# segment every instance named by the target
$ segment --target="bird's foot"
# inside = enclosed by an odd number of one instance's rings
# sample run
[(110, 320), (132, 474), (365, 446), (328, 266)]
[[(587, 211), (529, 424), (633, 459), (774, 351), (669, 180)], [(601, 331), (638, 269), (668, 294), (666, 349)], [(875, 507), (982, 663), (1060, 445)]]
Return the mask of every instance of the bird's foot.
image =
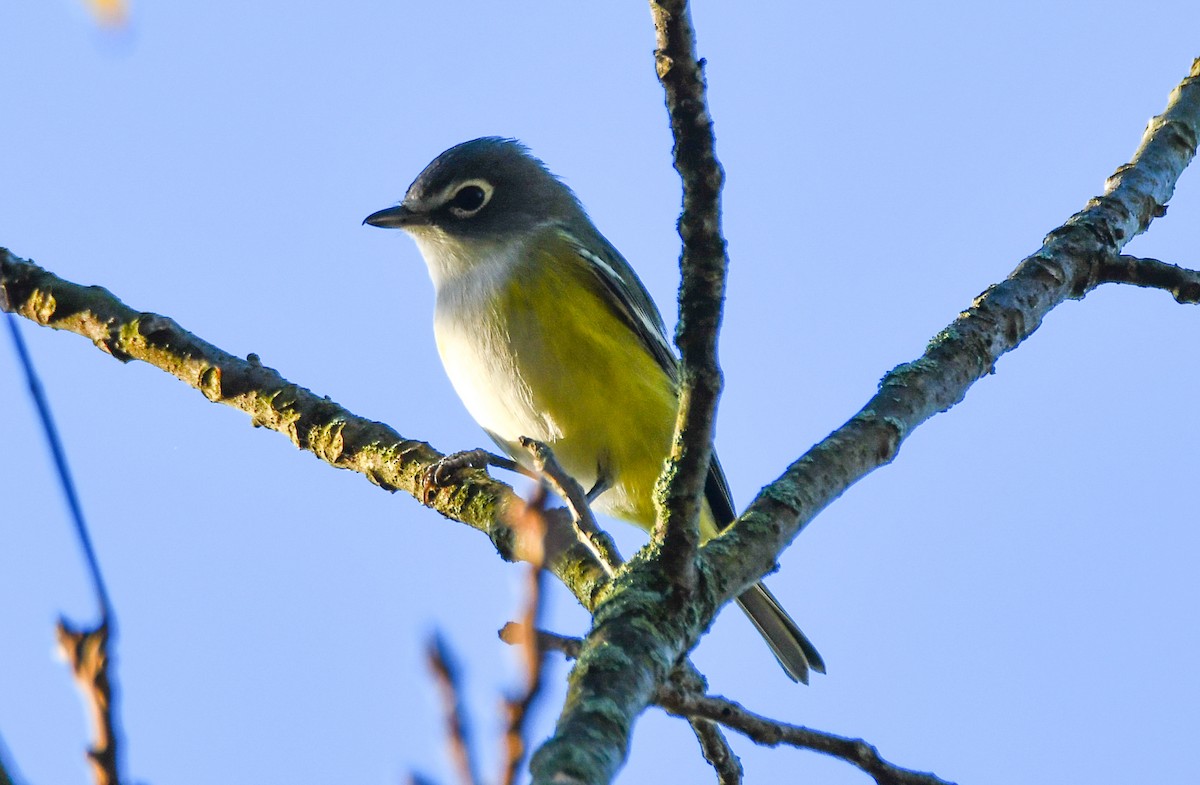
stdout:
[(422, 499), (425, 504), (430, 504), (439, 489), (450, 484), (461, 471), (468, 469), (485, 469), (490, 465), (519, 472), (519, 467), (510, 459), (480, 448), (458, 452), (444, 456), (425, 470), (422, 480)]

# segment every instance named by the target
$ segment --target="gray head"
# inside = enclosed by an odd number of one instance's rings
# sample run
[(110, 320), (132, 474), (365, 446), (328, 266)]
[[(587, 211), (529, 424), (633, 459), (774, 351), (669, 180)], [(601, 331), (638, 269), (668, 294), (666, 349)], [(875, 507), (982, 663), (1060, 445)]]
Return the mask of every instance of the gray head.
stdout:
[(457, 145), (444, 152), (426, 167), (411, 185), (400, 205), (372, 214), (364, 222), (375, 226), (403, 228), (419, 240), (493, 243), (500, 240), (524, 236), (549, 224), (576, 225), (580, 219), (590, 224), (573, 193), (517, 140), (495, 137), (485, 137)]

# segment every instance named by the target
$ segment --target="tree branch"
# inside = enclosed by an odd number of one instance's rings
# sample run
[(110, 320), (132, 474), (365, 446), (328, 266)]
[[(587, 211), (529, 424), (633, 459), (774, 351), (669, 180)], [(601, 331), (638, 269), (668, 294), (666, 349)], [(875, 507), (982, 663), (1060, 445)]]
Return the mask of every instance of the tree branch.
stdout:
[[(697, 722), (708, 721), (736, 730), (756, 742), (768, 746), (788, 745), (811, 750), (842, 759), (871, 775), (881, 785), (947, 785), (933, 774), (920, 773), (894, 766), (881, 758), (874, 746), (861, 739), (853, 739), (781, 722), (751, 712), (735, 702), (719, 696), (707, 696), (705, 682), (693, 671), (683, 667), (673, 672), (670, 678), (656, 689), (653, 702), (672, 715), (688, 719), (705, 749), (705, 756), (718, 772), (719, 782), (740, 782), (741, 768), (737, 759), (714, 761)], [(535, 640), (544, 651), (558, 651), (568, 658), (578, 658), (583, 646), (581, 639), (538, 630)], [(517, 643), (516, 625), (509, 624), (501, 632), (501, 638), (513, 644)], [(733, 779), (735, 766), (737, 779)]]
[(861, 739), (843, 737), (777, 721), (750, 712), (735, 702), (716, 696), (709, 696), (686, 690), (676, 690), (664, 687), (657, 691), (655, 701), (669, 713), (686, 718), (705, 718), (740, 732), (757, 743), (768, 746), (788, 745), (824, 753), (851, 763), (873, 777), (878, 785), (950, 785), (933, 774), (912, 771), (894, 766), (880, 757), (876, 748)]
[[(570, 675), (567, 702), (553, 737), (538, 750), (531, 763), (535, 783), (608, 782), (623, 762), (634, 717), (644, 708), (655, 687), (692, 644), (702, 625), (692, 611), (697, 586), (695, 567), (701, 500), (712, 452), (713, 419), (721, 387), (721, 376), (715, 355), (724, 292), (725, 246), (719, 227), (720, 194), (723, 176), (715, 155), (712, 128), (686, 0), (651, 0), (650, 7), (656, 31), (656, 69), (665, 93), (674, 139), (674, 164), (684, 183), (683, 209), (678, 228), (684, 245), (681, 258), (680, 323), (675, 338), (681, 352), (680, 399), (670, 461), (660, 480), (666, 484), (653, 538), (659, 548), (639, 554), (632, 566), (614, 579), (614, 589), (594, 612), (593, 626), (578, 662)], [(662, 637), (645, 633), (655, 627)], [(652, 667), (630, 668), (635, 662)]]
[(684, 593), (690, 592), (695, 582), (694, 562), (699, 541), (698, 523), (712, 449), (714, 417), (723, 381), (717, 358), (717, 342), (723, 306), (727, 263), (726, 244), (721, 232), (721, 192), (725, 176), (716, 157), (712, 120), (708, 111), (702, 61), (697, 61), (694, 32), (686, 0), (651, 0), (650, 9), (656, 32), (655, 68), (664, 91), (674, 142), (673, 150), (674, 166), (682, 179), (683, 209), (677, 226), (683, 245), (680, 261), (679, 319), (674, 340), (680, 350), (680, 399), (670, 461), (663, 477), (666, 485), (654, 539), (662, 544), (662, 562)]
[[(511, 488), (480, 471), (461, 472), (453, 485), (437, 489), (425, 500), (425, 474), (444, 456), (424, 442), (404, 438), (386, 425), (357, 416), (330, 400), (292, 383), (251, 354), (244, 361), (189, 333), (168, 317), (133, 310), (100, 286), (83, 286), (66, 281), (0, 247), (0, 310), (16, 313), (40, 325), (77, 333), (122, 362), (139, 360), (164, 370), (204, 394), (208, 400), (229, 405), (250, 415), (252, 424), (282, 433), (297, 446), (335, 467), (355, 471), (387, 491), (403, 490), (449, 518), (465, 523), (488, 535), (501, 557), (508, 561), (541, 559), (542, 543), (525, 543), (508, 521), (524, 504)], [(595, 607), (598, 590), (607, 580), (604, 569), (578, 540), (564, 510), (547, 511), (546, 567), (568, 586), (585, 607)]]
[(999, 358), (1034, 333), (1047, 313), (1066, 299), (1087, 291), (1133, 237), (1146, 230), (1172, 196), (1177, 179), (1195, 155), (1200, 131), (1200, 59), (1195, 60), (1188, 75), (1170, 95), (1165, 112), (1151, 120), (1133, 158), (1106, 181), (1106, 191), (1048, 235), (1041, 249), (1021, 262), (1006, 280), (985, 290), (966, 311), (932, 339), (921, 358), (893, 369), (881, 381), (879, 391), (854, 417), (788, 467), (784, 474), (761, 491), (736, 525), (703, 549), (701, 565), (716, 581), (725, 581), (721, 599), (731, 599), (772, 568), (779, 553), (821, 510), (868, 473), (894, 459), (902, 442), (919, 424), (962, 401), (972, 384), (992, 371)]
[(743, 780), (744, 771), (740, 760), (733, 751), (718, 724), (711, 720), (699, 718), (687, 718), (701, 747), (704, 758), (714, 769), (717, 775), (718, 785), (739, 785)]
[[(1172, 95), (1166, 112), (1152, 121), (1134, 159), (1110, 178), (1105, 193), (1049, 235), (1041, 250), (1022, 262), (1006, 281), (988, 289), (969, 309), (934, 339), (922, 357), (887, 374), (878, 393), (854, 418), (791, 466), (780, 479), (765, 489), (737, 525), (702, 549), (700, 565), (710, 579), (685, 613), (662, 614), (661, 599), (669, 588), (655, 566), (639, 560), (619, 578), (620, 586), (605, 586), (597, 564), (564, 524), (568, 544), (554, 570), (592, 608), (601, 589), (614, 598), (598, 607), (592, 637), (604, 647), (586, 647), (572, 677), (573, 695), (578, 680), (591, 671), (613, 686), (598, 702), (568, 705), (554, 737), (535, 757), (536, 782), (608, 782), (625, 756), (632, 719), (645, 707), (659, 682), (696, 639), (721, 605), (771, 568), (777, 553), (825, 506), (865, 474), (893, 459), (903, 439), (921, 422), (961, 401), (970, 385), (990, 371), (997, 359), (1034, 332), (1047, 312), (1067, 298), (1087, 290), (1098, 266), (1116, 257), (1127, 241), (1147, 227), (1170, 197), (1179, 174), (1194, 156), (1200, 125), (1200, 60)], [(71, 285), (0, 249), (0, 306), (42, 324), (81, 333), (121, 360), (142, 359), (176, 375), (211, 398), (249, 412), (257, 423), (288, 434), (294, 443), (340, 468), (354, 468), (384, 487), (417, 494), (424, 469), (440, 456), (425, 443), (405, 440), (386, 427), (356, 418), (335, 404), (287, 382), (253, 358), (243, 362), (192, 336), (164, 317), (133, 312), (102, 289)], [(480, 472), (437, 494), (435, 509), (488, 532), (505, 558), (521, 558), (520, 546), (501, 519), (512, 493)], [(588, 734), (570, 739), (563, 733), (582, 718)]]
[[(1124, 283), (1141, 287), (1161, 289), (1168, 292), (1181, 304), (1200, 304), (1200, 271), (1183, 268), (1154, 259), (1123, 255), (1102, 260), (1098, 266), (1096, 276), (1089, 284), (1087, 291), (1103, 283)], [(1083, 297), (1083, 291), (1076, 296)]]

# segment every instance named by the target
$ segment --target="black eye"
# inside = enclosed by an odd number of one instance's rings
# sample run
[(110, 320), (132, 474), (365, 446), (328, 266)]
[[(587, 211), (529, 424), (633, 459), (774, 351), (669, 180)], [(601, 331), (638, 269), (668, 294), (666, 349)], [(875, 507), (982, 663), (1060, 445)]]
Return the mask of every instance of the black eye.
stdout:
[(456, 212), (461, 215), (473, 213), (482, 207), (486, 199), (486, 194), (483, 188), (477, 185), (467, 185), (458, 190), (450, 202), (451, 207), (456, 208)]

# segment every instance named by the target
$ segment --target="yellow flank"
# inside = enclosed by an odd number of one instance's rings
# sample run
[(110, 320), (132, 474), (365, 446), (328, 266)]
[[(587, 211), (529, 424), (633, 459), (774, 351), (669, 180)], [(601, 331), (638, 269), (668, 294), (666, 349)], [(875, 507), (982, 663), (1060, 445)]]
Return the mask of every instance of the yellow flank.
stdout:
[[(578, 255), (560, 246), (542, 249), (523, 262), (495, 303), (497, 314), (506, 325), (513, 363), (531, 398), (532, 408), (553, 424), (546, 434), (562, 466), (588, 490), (602, 474), (613, 485), (595, 501), (595, 509), (649, 530), (655, 522), (654, 486), (669, 454), (677, 403), (674, 383), (608, 303), (601, 283)], [(519, 436), (538, 433), (496, 434), (511, 443)], [(714, 529), (708, 514), (702, 528), (708, 536)]]
[(588, 488), (603, 473), (614, 485), (597, 499), (596, 508), (649, 530), (654, 522), (653, 488), (670, 450), (677, 400), (673, 382), (602, 297), (601, 284), (577, 255), (544, 251), (513, 277), (496, 305), (505, 319), (516, 366), (533, 397), (533, 407), (553, 421), (561, 435), (551, 445), (564, 468)]

